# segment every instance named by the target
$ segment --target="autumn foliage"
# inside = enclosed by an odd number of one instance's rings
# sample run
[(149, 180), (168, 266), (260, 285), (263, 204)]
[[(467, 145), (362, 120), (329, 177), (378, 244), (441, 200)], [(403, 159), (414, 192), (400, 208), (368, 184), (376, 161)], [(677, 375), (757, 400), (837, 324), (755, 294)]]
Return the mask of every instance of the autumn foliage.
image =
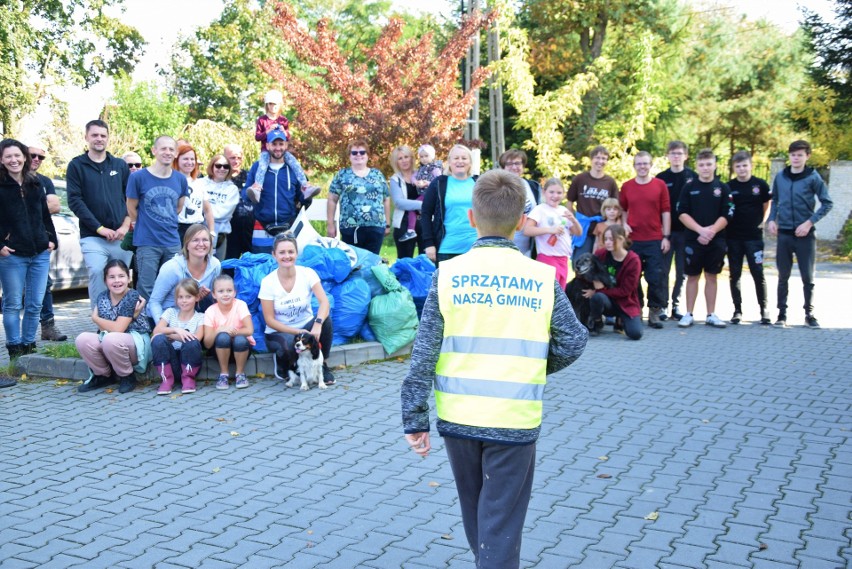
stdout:
[(367, 59), (361, 64), (350, 64), (336, 42), (336, 35), (328, 20), (320, 20), (314, 34), (301, 27), (291, 6), (283, 2), (277, 2), (273, 23), (301, 61), (309, 67), (309, 73), (296, 74), (271, 60), (260, 62), (260, 68), (274, 78), (291, 99), (298, 152), (305, 165), (328, 171), (348, 165), (345, 155), (346, 144), (350, 139), (363, 138), (370, 143), (373, 166), (389, 170), (388, 155), (394, 146), (404, 143), (414, 147), (427, 142), (433, 144), (441, 154), (462, 137), (465, 121), (474, 102), (475, 89), (482, 85), (489, 72), (482, 68), (472, 76), (472, 89), (465, 93), (459, 86), (460, 64), (475, 34), (490, 24), (493, 17), (476, 13), (465, 20), (443, 49), (436, 53), (431, 33), (412, 39), (403, 39), (404, 22), (398, 18), (390, 19), (374, 46), (362, 46)]

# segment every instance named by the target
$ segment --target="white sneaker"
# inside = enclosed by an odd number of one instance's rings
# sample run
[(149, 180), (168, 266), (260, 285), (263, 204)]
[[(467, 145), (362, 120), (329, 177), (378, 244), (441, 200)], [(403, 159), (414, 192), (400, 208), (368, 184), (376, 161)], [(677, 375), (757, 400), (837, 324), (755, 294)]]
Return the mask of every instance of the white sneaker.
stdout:
[(692, 313), (686, 313), (681, 316), (681, 318), (678, 322), (678, 327), (688, 327), (693, 325), (694, 319)]
[(705, 321), (706, 325), (718, 328), (724, 328), (728, 325), (717, 316), (713, 312), (707, 316)]

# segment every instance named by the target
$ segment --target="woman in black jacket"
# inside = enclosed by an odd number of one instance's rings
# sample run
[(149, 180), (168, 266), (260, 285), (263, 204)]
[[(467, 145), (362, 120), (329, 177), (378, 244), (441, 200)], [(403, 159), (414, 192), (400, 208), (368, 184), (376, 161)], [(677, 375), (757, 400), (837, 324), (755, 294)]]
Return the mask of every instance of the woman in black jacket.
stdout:
[(4, 139), (0, 144), (0, 211), (0, 283), (3, 289), (3, 323), (7, 342), (6, 346), (10, 359), (36, 351), (35, 337), (48, 276), (51, 251), (57, 247), (57, 237), (47, 205), (45, 196), (37, 177), (30, 170), (30, 159), (27, 146), (16, 140)]
[(458, 144), (451, 148), (445, 167), (446, 175), (439, 176), (431, 182), (425, 193), (421, 211), (422, 245), (428, 258), (437, 264), (442, 261), (467, 252), (477, 238), (476, 230), (470, 226), (467, 215), (472, 206), (473, 189), (477, 176), (471, 175), (472, 165), (472, 152), (465, 146)]

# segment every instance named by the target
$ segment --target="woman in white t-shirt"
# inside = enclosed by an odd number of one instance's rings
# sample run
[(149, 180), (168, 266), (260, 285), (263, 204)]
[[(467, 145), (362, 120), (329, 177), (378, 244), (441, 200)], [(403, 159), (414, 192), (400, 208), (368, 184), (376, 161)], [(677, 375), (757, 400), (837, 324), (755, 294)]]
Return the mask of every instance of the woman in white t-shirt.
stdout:
[[(280, 377), (287, 377), (280, 371), (288, 369), (295, 356), (293, 345), (296, 334), (307, 331), (319, 340), (321, 350), (325, 360), (323, 367), (324, 383), (329, 385), (334, 383), (333, 375), (327, 365), (332, 341), (332, 326), (330, 316), (330, 304), (317, 274), (313, 269), (295, 265), (298, 254), (298, 245), (294, 236), (290, 233), (277, 234), (273, 242), (272, 254), (278, 264), (278, 269), (264, 278), (261, 282), (259, 294), (264, 318), (266, 323), (265, 336), (268, 350), (275, 353), (279, 368), (276, 372)], [(315, 316), (311, 306), (311, 296), (316, 296), (319, 306)]]

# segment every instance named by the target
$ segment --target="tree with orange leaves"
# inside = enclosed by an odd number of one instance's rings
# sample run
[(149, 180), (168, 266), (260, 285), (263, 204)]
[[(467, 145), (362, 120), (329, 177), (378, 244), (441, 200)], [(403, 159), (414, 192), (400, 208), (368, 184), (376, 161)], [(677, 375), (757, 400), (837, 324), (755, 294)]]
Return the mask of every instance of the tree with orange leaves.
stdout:
[(373, 46), (364, 46), (365, 63), (349, 63), (336, 42), (336, 35), (327, 18), (318, 22), (315, 35), (300, 26), (293, 8), (287, 3), (277, 2), (273, 23), (301, 61), (311, 69), (298, 75), (270, 60), (260, 62), (260, 68), (276, 80), (289, 96), (295, 115), (294, 127), (300, 155), (305, 165), (325, 171), (333, 171), (345, 166), (344, 148), (347, 141), (356, 138), (364, 138), (370, 143), (372, 156), (382, 160), (377, 166), (389, 169), (387, 157), (394, 146), (401, 144), (417, 145), (428, 142), (440, 150), (446, 150), (463, 136), (463, 126), (474, 101), (475, 89), (481, 86), (489, 73), (482, 68), (473, 75), (470, 90), (464, 93), (459, 86), (459, 64), (474, 36), (491, 23), (494, 15), (485, 16), (478, 12), (463, 20), (460, 28), (436, 55), (431, 32), (417, 39), (402, 39), (403, 21), (398, 18), (391, 19)]

